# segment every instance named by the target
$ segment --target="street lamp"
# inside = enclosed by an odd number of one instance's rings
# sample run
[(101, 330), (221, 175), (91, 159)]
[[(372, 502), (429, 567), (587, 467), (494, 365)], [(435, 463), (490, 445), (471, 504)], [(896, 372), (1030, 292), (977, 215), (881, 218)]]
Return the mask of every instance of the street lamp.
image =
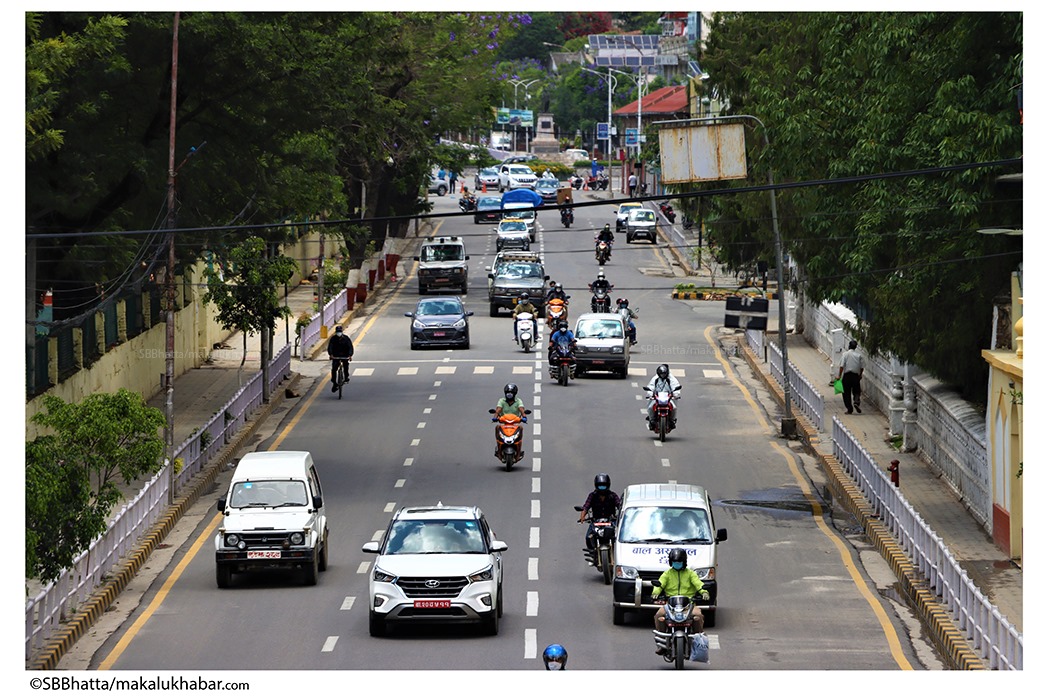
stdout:
[[(514, 101), (514, 108), (516, 112), (518, 108), (517, 97), (518, 87), (524, 85), (526, 92), (526, 100), (529, 100), (528, 87), (533, 84), (540, 81), (542, 79), (534, 79), (530, 81), (526, 81), (518, 79), (512, 79), (507, 81), (513, 85), (514, 85), (515, 94)], [(517, 151), (517, 129), (514, 130), (514, 150)], [(526, 144), (526, 150), (529, 148)]]
[[(609, 73), (605, 75), (582, 66), (581, 70), (592, 73), (606, 79), (607, 85), (607, 129), (611, 129), (611, 112), (612, 114), (611, 104), (612, 92), (618, 82), (612, 75), (612, 69), (607, 67)], [(607, 164), (611, 162), (611, 133), (607, 133), (605, 148), (606, 160)], [(613, 194), (613, 190), (610, 179), (607, 183), (608, 198), (612, 200)]]
[(639, 62), (637, 78), (638, 84), (637, 119), (637, 143), (636, 147), (637, 153), (636, 158), (640, 160), (642, 130), (641, 125), (641, 112), (642, 91), (644, 76), (642, 70), (644, 53), (641, 48), (628, 39), (621, 37), (615, 37), (615, 40), (623, 43), (638, 51), (639, 55)]

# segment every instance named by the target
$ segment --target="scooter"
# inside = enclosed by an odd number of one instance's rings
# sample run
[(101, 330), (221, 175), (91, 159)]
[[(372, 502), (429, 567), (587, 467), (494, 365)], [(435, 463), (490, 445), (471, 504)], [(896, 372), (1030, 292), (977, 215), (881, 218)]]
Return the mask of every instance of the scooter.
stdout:
[(568, 318), (567, 311), (567, 301), (559, 298), (553, 298), (547, 304), (547, 317), (546, 321), (549, 329), (555, 329), (560, 320)]
[(472, 195), (465, 195), (459, 199), (459, 207), (462, 212), (470, 212), (475, 210), (477, 206), (477, 199)]
[(691, 657), (693, 643), (692, 622), (692, 614), (695, 601), (688, 596), (670, 596), (664, 607), (666, 623), (668, 628), (667, 633), (653, 629), (654, 640), (658, 649), (663, 651), (663, 659), (669, 663), (674, 663), (676, 671), (684, 668), (684, 662)]
[(516, 322), (518, 341), (523, 351), (527, 353), (531, 351), (536, 341), (534, 334), (534, 315), (527, 312), (523, 312), (516, 315)]
[[(671, 417), (675, 410), (674, 400), (680, 398), (680, 392), (657, 391), (655, 395), (654, 414), (654, 420), (649, 423), (650, 430), (658, 434), (661, 443), (665, 441), (666, 435), (676, 428), (676, 420)], [(646, 399), (651, 399), (652, 395), (647, 392)]]
[(582, 187), (584, 180), (581, 176), (575, 174), (569, 177), (569, 181), (570, 185), (573, 189), (580, 190)]
[[(522, 423), (527, 422), (527, 415), (531, 414), (531, 410), (525, 409), (526, 418), (521, 418), (514, 414), (504, 414), (498, 417), (493, 417), (491, 421), (499, 423), (495, 431), (496, 441), (496, 456), (505, 466), (505, 471), (511, 471), (514, 464), (522, 459), (524, 455), (522, 447), (523, 437)], [(496, 414), (496, 409), (489, 409), (489, 414)]]
[(552, 354), (553, 355), (549, 370), (551, 378), (556, 380), (561, 386), (567, 386), (570, 379), (575, 378), (576, 364), (575, 355), (572, 347), (567, 339), (561, 339), (556, 344)]
[(607, 290), (600, 289), (592, 295), (591, 305), (592, 313), (610, 313), (611, 301)]
[(670, 203), (671, 202), (666, 201), (659, 204), (659, 208), (661, 212), (670, 223), (673, 224), (675, 223), (676, 215), (674, 210)]
[[(611, 561), (612, 543), (615, 535), (616, 523), (616, 518), (594, 519), (593, 515), (584, 520), (591, 524), (593, 539), (595, 547), (591, 549), (584, 549), (585, 560), (589, 565), (594, 566), (602, 572), (604, 583), (607, 585), (611, 584), (613, 576), (613, 569)], [(583, 506), (574, 506), (576, 512), (583, 512)]]
[(574, 220), (574, 216), (572, 210), (563, 208), (561, 211), (561, 222), (566, 228), (570, 227)]
[(595, 256), (599, 265), (603, 265), (611, 259), (611, 246), (605, 241), (599, 241), (596, 243)]

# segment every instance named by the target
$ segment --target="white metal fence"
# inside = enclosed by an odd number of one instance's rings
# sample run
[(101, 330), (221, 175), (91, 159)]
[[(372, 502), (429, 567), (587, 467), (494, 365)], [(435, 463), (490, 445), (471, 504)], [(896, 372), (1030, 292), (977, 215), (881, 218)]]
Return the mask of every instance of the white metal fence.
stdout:
[[(46, 585), (41, 592), (27, 601), (25, 623), (25, 653), (27, 661), (58, 630), (66, 617), (84, 603), (102, 583), (104, 577), (141, 539), (158, 521), (168, 508), (168, 470), (162, 468), (112, 520), (108, 529), (54, 582)], [(182, 460), (182, 467), (175, 479), (175, 494), (181, 489), (230, 443), (245, 424), (249, 415), (262, 405), (262, 372), (258, 371), (214, 417), (176, 450), (175, 457)], [(269, 367), (271, 394), (290, 371), (291, 346), (287, 345), (276, 354)], [(212, 439), (203, 439), (206, 432)]]
[[(815, 388), (790, 360), (788, 360), (788, 379), (792, 401), (810, 421), (818, 431), (824, 432), (824, 399), (822, 393)], [(771, 341), (766, 344), (768, 349), (771, 374), (780, 385), (784, 387), (783, 354), (778, 345)]]
[(305, 360), (307, 351), (321, 339), (321, 332), (322, 320), (329, 321), (342, 317), (348, 309), (347, 291), (344, 287), (337, 296), (324, 305), (322, 314), (315, 314), (311, 319), (310, 323), (303, 328), (300, 335), (299, 346), (300, 359)]
[(977, 653), (995, 670), (1023, 670), (1023, 636), (986, 597), (958, 563), (943, 542), (893, 485), (875, 460), (836, 417), (832, 429), (833, 454), (856, 483), (905, 552), (953, 618), (955, 625), (967, 638)]

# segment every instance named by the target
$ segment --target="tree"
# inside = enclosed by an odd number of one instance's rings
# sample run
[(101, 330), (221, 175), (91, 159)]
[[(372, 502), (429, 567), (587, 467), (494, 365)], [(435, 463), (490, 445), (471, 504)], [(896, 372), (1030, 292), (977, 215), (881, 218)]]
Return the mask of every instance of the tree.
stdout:
[[(706, 85), (732, 104), (730, 113), (755, 115), (765, 123), (771, 148), (761, 148), (762, 130), (749, 125), (751, 166), (758, 175), (772, 169), (778, 181), (829, 180), (825, 186), (780, 191), (777, 200), (784, 246), (804, 270), (799, 286), (809, 299), (843, 301), (857, 310), (862, 322), (858, 332), (869, 352), (885, 351), (920, 366), (957, 387), (969, 400), (984, 401), (987, 368), (978, 351), (989, 344), (993, 299), (1009, 287), (1010, 272), (1021, 261), (1021, 241), (975, 234), (1004, 208), (995, 193), (995, 179), (1003, 169), (937, 170), (946, 167), (1021, 157), (1022, 143), (1014, 92), (1021, 82), (1021, 13), (981, 13), (822, 13), (716, 14), (703, 64), (713, 78)], [(714, 235), (729, 248), (739, 239), (722, 221), (741, 221), (740, 232), (769, 231), (768, 194), (723, 196), (703, 204), (714, 220)], [(835, 185), (834, 179), (930, 168), (930, 175)], [(1019, 222), (1020, 201), (1011, 202)], [(763, 248), (771, 247), (770, 235), (765, 233)]]
[(114, 394), (92, 394), (78, 404), (67, 403), (52, 394), (44, 397), (45, 410), (31, 417), (34, 423), (50, 428), (52, 432), (26, 443), (26, 535), (25, 576), (53, 582), (108, 526), (107, 519), (113, 507), (121, 498), (117, 479), (128, 485), (142, 476), (159, 472), (165, 445), (158, 432), (164, 422), (163, 412), (146, 405), (138, 395), (123, 389)]
[[(268, 256), (268, 246), (264, 240), (253, 235), (239, 245), (233, 247), (220, 257), (220, 265), (211, 267), (206, 272), (208, 290), (202, 299), (205, 304), (214, 303), (218, 310), (216, 318), (226, 330), (240, 329), (246, 338), (249, 333), (259, 333), (262, 348), (261, 368), (263, 375), (263, 401), (269, 401), (269, 350), (277, 319), (289, 317), (290, 309), (280, 303), (277, 289), (295, 273), (296, 262), (287, 256)], [(246, 359), (245, 354), (242, 358), (242, 367)]]

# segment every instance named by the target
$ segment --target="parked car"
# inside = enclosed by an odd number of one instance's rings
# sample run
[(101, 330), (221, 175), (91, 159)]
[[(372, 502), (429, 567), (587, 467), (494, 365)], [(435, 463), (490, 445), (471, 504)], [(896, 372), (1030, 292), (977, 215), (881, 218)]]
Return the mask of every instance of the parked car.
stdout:
[(641, 202), (626, 202), (621, 204), (617, 208), (615, 230), (617, 232), (624, 230), (628, 213), (633, 209), (642, 207)]
[(444, 296), (420, 299), (414, 311), (404, 313), (411, 318), (410, 331), (410, 349), (415, 350), (425, 346), (459, 346), (465, 349), (470, 348), (470, 338), (468, 318), (474, 313), (465, 309), (461, 299), (456, 296)]
[(626, 221), (626, 242), (630, 243), (636, 239), (641, 238), (648, 239), (651, 243), (656, 243), (656, 219), (655, 212), (649, 209), (642, 207), (630, 209)]
[(431, 173), (430, 182), (428, 189), (428, 193), (437, 194), (442, 197), (449, 192), (450, 186), (448, 178), (439, 178), (436, 173)]
[(515, 164), (504, 164), (500, 166), (499, 173), (500, 180), (499, 189), (501, 193), (508, 189), (526, 188), (533, 189), (537, 178), (532, 169), (525, 165)]
[(481, 169), (475, 176), (475, 189), (480, 191), (484, 188), (486, 189), (491, 188), (494, 190), (499, 188), (499, 172), (495, 167)]
[(384, 636), (391, 625), (417, 623), (480, 624), (489, 635), (497, 635), (503, 611), (503, 577), (502, 552), (507, 551), (507, 544), (497, 539), (481, 510), (472, 506), (445, 506), (439, 503), (435, 506), (403, 507), (395, 513), (381, 540), (366, 543), (361, 550), (377, 555), (369, 576), (369, 633), (374, 637)]
[(508, 157), (501, 162), (501, 165), (530, 162), (539, 159), (535, 154), (525, 154)]
[(536, 181), (534, 189), (543, 199), (545, 205), (557, 202), (557, 194), (560, 182), (554, 178), (541, 178)]
[(500, 221), (498, 225), (494, 230), (497, 235), (496, 248), (497, 252), (507, 249), (530, 250), (530, 239), (528, 227), (525, 221), (515, 218), (507, 218)]
[(572, 161), (591, 161), (591, 156), (589, 152), (583, 149), (566, 149), (562, 154)]
[(498, 196), (487, 196), (483, 195), (478, 198), (477, 205), (474, 214), (474, 224), (485, 222), (497, 222), (503, 217), (502, 208), (502, 199)]
[(622, 378), (627, 378), (630, 358), (630, 342), (622, 317), (616, 313), (584, 313), (579, 316), (575, 327), (576, 347), (577, 378), (590, 371), (609, 371)]

